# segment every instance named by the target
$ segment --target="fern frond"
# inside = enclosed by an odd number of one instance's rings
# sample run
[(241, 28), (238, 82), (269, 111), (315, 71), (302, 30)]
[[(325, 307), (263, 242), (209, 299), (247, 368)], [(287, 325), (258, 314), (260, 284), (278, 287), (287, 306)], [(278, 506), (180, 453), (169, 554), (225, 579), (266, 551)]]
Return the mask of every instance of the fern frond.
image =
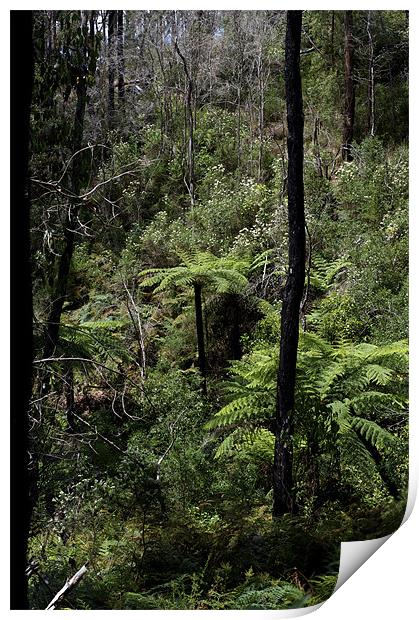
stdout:
[(397, 438), (374, 422), (354, 415), (351, 419), (351, 425), (353, 429), (363, 437), (366, 441), (379, 450), (393, 446), (397, 443)]
[(207, 430), (225, 427), (245, 422), (253, 419), (260, 422), (269, 419), (273, 416), (274, 411), (273, 407), (274, 403), (274, 398), (267, 398), (266, 393), (252, 393), (236, 399), (226, 405), (211, 418), (204, 426)]

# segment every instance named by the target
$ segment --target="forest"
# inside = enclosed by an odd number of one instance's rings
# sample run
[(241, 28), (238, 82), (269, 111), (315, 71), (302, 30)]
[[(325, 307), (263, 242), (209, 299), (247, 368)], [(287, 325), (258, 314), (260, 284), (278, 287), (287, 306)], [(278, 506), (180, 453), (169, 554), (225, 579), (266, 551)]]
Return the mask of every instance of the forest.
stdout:
[(28, 81), (27, 199), (30, 210), (31, 333), (31, 393), (23, 426), (28, 448), (22, 459), (28, 520), (19, 533), (27, 567), (18, 588), (26, 609), (211, 609), (281, 609), (312, 606), (330, 597), (337, 581), (341, 541), (374, 539), (392, 533), (404, 518), (408, 476), (408, 88), (409, 20), (408, 11), (33, 10), (28, 41), (33, 61), (32, 79)]

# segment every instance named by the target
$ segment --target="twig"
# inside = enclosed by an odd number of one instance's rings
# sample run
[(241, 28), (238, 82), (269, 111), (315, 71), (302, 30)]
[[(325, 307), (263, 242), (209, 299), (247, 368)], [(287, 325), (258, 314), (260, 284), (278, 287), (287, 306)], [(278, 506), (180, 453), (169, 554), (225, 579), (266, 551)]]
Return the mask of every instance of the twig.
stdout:
[(71, 578), (67, 579), (66, 583), (61, 589), (54, 597), (45, 609), (46, 610), (53, 610), (56, 608), (56, 604), (59, 602), (62, 597), (77, 585), (87, 571), (87, 561)]

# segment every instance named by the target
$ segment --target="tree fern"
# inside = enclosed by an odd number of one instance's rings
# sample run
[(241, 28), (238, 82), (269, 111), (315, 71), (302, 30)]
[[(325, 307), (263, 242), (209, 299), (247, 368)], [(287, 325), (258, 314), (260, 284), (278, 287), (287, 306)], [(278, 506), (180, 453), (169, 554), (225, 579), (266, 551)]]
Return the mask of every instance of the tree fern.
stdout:
[[(401, 415), (406, 405), (406, 399), (403, 395), (403, 376), (399, 376), (393, 367), (407, 362), (407, 347), (404, 341), (381, 347), (367, 344), (356, 345), (346, 342), (332, 345), (316, 334), (304, 333), (301, 337), (297, 373), (295, 446), (308, 446), (315, 436), (321, 450), (337, 449), (343, 462), (347, 462), (345, 452), (357, 456), (356, 462), (351, 464), (365, 470), (378, 465), (371, 454), (379, 455), (384, 458), (398, 441), (397, 437), (384, 428), (374, 419), (385, 408), (390, 406)], [(274, 444), (270, 440), (269, 423), (273, 420), (275, 412), (276, 375), (278, 361), (276, 351), (271, 346), (255, 351), (232, 365), (232, 379), (227, 384), (225, 393), (231, 399), (206, 425), (207, 429), (226, 433), (216, 453), (217, 458), (230, 456), (236, 452), (252, 448), (256, 454), (259, 446), (261, 455), (269, 456), (266, 446)]]

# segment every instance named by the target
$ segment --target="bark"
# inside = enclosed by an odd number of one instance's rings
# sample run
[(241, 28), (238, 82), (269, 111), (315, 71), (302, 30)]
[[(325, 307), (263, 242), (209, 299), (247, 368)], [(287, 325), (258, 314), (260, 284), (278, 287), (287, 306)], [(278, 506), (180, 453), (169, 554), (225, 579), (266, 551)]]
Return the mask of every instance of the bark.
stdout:
[(112, 129), (114, 125), (115, 115), (115, 32), (117, 28), (117, 11), (110, 9), (108, 19), (108, 124), (110, 129)]
[(70, 364), (66, 372), (64, 383), (64, 391), (66, 403), (66, 415), (68, 426), (68, 432), (72, 433), (76, 432), (75, 404), (74, 391), (74, 375), (73, 368)]
[(295, 513), (295, 504), (293, 494), (293, 453), (292, 449), (293, 417), (300, 306), (303, 294), (305, 274), (305, 229), (304, 206), (303, 161), (303, 137), (304, 123), (300, 68), (300, 54), (302, 11), (287, 11), (286, 47), (285, 52), (285, 78), (288, 133), (288, 212), (289, 234), (289, 271), (283, 297), (281, 320), (280, 356), (277, 383), (274, 466), (273, 471), (273, 516), (278, 517), (286, 513)]
[(27, 545), (33, 504), (31, 500), (31, 479), (28, 454), (29, 442), (29, 428), (28, 413), (31, 388), (32, 358), (32, 295), (30, 257), (30, 208), (28, 178), (30, 112), (33, 78), (32, 11), (11, 11), (11, 100), (11, 263), (14, 272), (11, 279), (11, 439), (11, 471), (13, 478), (11, 486), (11, 532), (10, 551), (11, 565), (10, 581), (11, 609), (29, 609), (26, 572), (27, 561)]
[(195, 306), (196, 326), (197, 342), (198, 352), (198, 365), (202, 378), (202, 388), (205, 395), (206, 393), (206, 355), (205, 350), (204, 329), (202, 307), (202, 286), (198, 283), (194, 283), (194, 296)]
[(261, 182), (262, 172), (263, 151), (264, 143), (263, 137), (264, 123), (264, 88), (263, 69), (262, 65), (263, 61), (262, 56), (262, 47), (259, 50), (257, 65), (258, 86), (259, 92), (259, 100), (258, 104), (259, 110), (259, 120), (258, 124), (259, 136), (258, 168), (258, 181)]
[(194, 140), (194, 111), (193, 96), (194, 86), (190, 69), (188, 69), (187, 63), (185, 57), (180, 50), (177, 41), (175, 41), (175, 49), (182, 61), (185, 75), (186, 83), (185, 103), (186, 123), (188, 131), (187, 148), (188, 176), (188, 190), (191, 204), (191, 208), (193, 208), (195, 203), (195, 166), (194, 161), (195, 157)]
[(371, 11), (368, 11), (367, 24), (367, 31), (369, 43), (369, 57), (368, 80), (368, 132), (371, 136), (375, 136), (375, 82), (374, 51), (374, 43), (371, 31)]
[(345, 161), (352, 161), (351, 146), (353, 139), (354, 122), (355, 112), (355, 95), (354, 72), (354, 51), (353, 28), (353, 11), (345, 11), (344, 18), (344, 30), (345, 34), (344, 47), (344, 72), (345, 90), (343, 135), (342, 146), (342, 156)]
[[(51, 357), (57, 345), (59, 328), (63, 306), (67, 293), (68, 280), (74, 248), (75, 234), (74, 230), (79, 210), (78, 197), (81, 189), (82, 173), (82, 160), (79, 155), (73, 158), (70, 183), (73, 197), (72, 203), (67, 210), (64, 226), (64, 246), (59, 261), (58, 272), (52, 296), (50, 313), (47, 321), (46, 340), (44, 350), (44, 357)], [(73, 154), (80, 150), (82, 146), (84, 121), (87, 96), (87, 88), (85, 76), (81, 76), (77, 84), (77, 100), (74, 120), (72, 141)]]
[(240, 329), (240, 316), (241, 312), (239, 300), (238, 296), (236, 294), (232, 294), (229, 299), (231, 304), (232, 314), (231, 339), (231, 347), (232, 359), (238, 360), (241, 359), (243, 353), (240, 338), (241, 334)]
[(331, 13), (331, 65), (334, 66), (335, 59), (334, 48), (335, 28), (335, 13), (333, 10)]
[(124, 11), (117, 11), (117, 54), (118, 76), (118, 93), (119, 105), (121, 106), (125, 98), (125, 70), (124, 47), (123, 43), (124, 41)]

